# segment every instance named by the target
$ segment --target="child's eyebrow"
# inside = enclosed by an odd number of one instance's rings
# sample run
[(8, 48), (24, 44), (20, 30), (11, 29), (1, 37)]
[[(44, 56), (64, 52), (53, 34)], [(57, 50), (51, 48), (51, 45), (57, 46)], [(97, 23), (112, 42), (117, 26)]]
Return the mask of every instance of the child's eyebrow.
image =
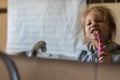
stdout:
[(86, 19), (86, 23), (92, 22), (91, 21), (91, 19), (87, 20)]

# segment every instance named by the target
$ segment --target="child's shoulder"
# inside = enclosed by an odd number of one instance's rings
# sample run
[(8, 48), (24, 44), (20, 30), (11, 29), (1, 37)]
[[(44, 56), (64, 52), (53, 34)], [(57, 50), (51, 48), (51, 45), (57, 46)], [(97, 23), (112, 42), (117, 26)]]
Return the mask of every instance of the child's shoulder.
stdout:
[(118, 42), (111, 41), (108, 45), (109, 46), (112, 48), (120, 48), (120, 44), (116, 43)]
[(76, 50), (86, 50), (84, 51), (88, 50), (88, 44), (79, 44), (81, 45), (77, 46)]
[(112, 52), (117, 51), (119, 51), (120, 53), (120, 44), (117, 43), (113, 41), (109, 43), (110, 44), (105, 45), (105, 49), (106, 48), (110, 51)]

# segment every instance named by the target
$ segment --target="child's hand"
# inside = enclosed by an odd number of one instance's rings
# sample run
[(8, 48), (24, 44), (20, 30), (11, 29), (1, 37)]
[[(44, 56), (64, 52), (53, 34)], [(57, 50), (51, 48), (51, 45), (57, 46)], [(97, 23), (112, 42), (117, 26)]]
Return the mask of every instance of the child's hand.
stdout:
[(101, 63), (112, 63), (112, 56), (107, 50), (103, 49), (101, 53), (98, 54), (98, 62)]

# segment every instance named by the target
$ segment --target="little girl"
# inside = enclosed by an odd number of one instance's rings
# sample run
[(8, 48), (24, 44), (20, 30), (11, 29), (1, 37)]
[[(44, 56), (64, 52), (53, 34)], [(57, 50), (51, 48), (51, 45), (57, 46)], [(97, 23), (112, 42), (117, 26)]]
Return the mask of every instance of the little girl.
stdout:
[[(81, 23), (82, 21), (82, 25), (84, 32), (85, 38), (85, 42), (86, 44), (82, 46), (79, 47), (76, 52), (78, 52), (76, 53), (80, 55), (77, 58), (78, 61), (83, 62), (87, 62), (104, 63), (120, 63), (120, 45), (114, 42), (113, 40), (115, 36), (116, 32), (116, 24), (112, 15), (110, 9), (107, 8), (102, 6), (96, 6), (86, 10), (83, 17)], [(98, 49), (100, 48), (101, 50), (99, 51)]]

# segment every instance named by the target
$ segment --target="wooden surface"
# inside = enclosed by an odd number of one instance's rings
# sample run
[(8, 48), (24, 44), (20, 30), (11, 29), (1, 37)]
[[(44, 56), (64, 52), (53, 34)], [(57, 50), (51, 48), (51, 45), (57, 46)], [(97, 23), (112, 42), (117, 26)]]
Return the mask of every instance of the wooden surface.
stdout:
[[(3, 12), (1, 12), (0, 15), (0, 49), (1, 51), (5, 51), (6, 46), (7, 34), (7, 13)], [(0, 9), (7, 9), (7, 0), (0, 0)]]

